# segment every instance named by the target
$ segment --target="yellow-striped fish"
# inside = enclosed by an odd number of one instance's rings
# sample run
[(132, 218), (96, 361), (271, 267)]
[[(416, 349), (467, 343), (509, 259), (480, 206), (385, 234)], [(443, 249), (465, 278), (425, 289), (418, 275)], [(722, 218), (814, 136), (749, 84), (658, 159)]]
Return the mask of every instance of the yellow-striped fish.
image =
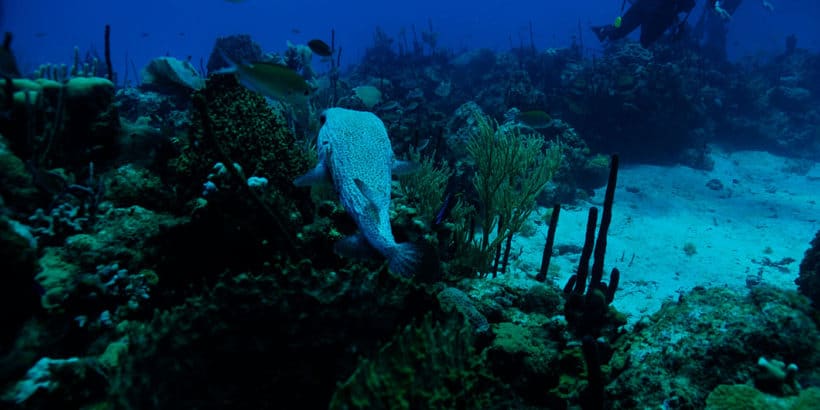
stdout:
[(223, 58), (229, 63), (229, 67), (219, 70), (214, 74), (233, 74), (244, 87), (268, 97), (298, 105), (305, 105), (314, 90), (299, 73), (288, 67), (273, 63), (266, 62), (244, 63), (235, 63), (223, 54)]

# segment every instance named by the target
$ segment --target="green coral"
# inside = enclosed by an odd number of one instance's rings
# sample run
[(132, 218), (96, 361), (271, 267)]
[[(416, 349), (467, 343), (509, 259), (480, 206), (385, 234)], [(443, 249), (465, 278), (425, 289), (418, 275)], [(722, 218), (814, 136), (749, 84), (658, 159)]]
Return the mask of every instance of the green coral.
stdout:
[[(519, 233), (524, 223), (535, 207), (535, 199), (544, 187), (551, 179), (561, 164), (562, 152), (561, 147), (557, 144), (546, 145), (540, 134), (522, 135), (516, 127), (499, 127), (496, 122), (481, 115), (476, 115), (477, 132), (473, 133), (467, 143), (467, 150), (476, 167), (473, 183), (481, 205), (478, 217), (483, 230), (481, 239), (477, 247), (484, 256), (484, 260), (479, 263), (480, 268), (488, 266), (491, 258), (502, 243), (509, 237)], [(491, 239), (491, 233), (497, 231), (501, 232)]]
[(330, 403), (330, 409), (399, 409), (422, 408), (488, 408), (490, 404), (492, 380), (485, 368), (485, 357), (476, 352), (473, 346), (473, 329), (463, 323), (459, 326), (450, 326), (436, 322), (428, 315), (416, 326), (408, 325), (395, 336), (392, 341), (383, 346), (374, 358), (362, 360), (355, 372), (339, 386)]

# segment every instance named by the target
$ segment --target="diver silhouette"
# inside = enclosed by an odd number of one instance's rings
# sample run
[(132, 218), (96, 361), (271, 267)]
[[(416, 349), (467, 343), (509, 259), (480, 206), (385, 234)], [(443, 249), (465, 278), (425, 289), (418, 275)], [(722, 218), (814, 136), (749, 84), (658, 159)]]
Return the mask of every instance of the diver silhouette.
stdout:
[(640, 26), (641, 30), (640, 42), (643, 47), (647, 47), (653, 43), (668, 29), (678, 22), (678, 14), (691, 12), (695, 5), (695, 0), (635, 0), (623, 16), (618, 18), (615, 24), (591, 27), (599, 41), (615, 40), (623, 38)]

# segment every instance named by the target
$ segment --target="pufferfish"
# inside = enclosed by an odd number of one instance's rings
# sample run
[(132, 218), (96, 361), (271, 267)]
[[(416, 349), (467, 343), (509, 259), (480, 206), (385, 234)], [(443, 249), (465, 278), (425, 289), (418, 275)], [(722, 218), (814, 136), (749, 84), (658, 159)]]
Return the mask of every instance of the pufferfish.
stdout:
[(336, 252), (343, 255), (360, 254), (368, 248), (374, 249), (388, 260), (390, 271), (405, 277), (412, 276), (420, 261), (420, 252), (414, 244), (408, 242), (397, 243), (392, 232), (389, 218), (391, 179), (391, 174), (403, 174), (411, 172), (417, 168), (417, 164), (399, 160), (395, 158), (386, 129), (382, 121), (373, 113), (339, 108), (331, 108), (324, 111), (320, 116), (321, 127), (317, 139), (318, 165), (294, 181), (295, 186), (308, 186), (332, 182), (343, 206), (359, 228), (359, 233), (341, 240), (335, 247)]

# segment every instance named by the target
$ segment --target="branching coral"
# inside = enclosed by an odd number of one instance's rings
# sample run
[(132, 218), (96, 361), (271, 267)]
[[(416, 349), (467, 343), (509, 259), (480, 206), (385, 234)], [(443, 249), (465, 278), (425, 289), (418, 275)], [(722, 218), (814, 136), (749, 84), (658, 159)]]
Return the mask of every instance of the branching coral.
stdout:
[[(484, 256), (487, 264), (503, 242), (518, 232), (534, 208), (536, 197), (553, 176), (560, 165), (562, 156), (560, 145), (553, 143), (548, 146), (537, 135), (527, 136), (521, 134), (516, 127), (499, 127), (495, 121), (477, 114), (477, 130), (467, 142), (467, 150), (476, 167), (473, 183), (481, 205), (478, 214), (483, 232), (478, 248)], [(499, 233), (493, 238), (489, 235), (494, 231)]]
[(443, 201), (448, 182), (453, 173), (452, 169), (445, 164), (438, 168), (432, 156), (422, 158), (417, 151), (411, 150), (409, 160), (420, 165), (417, 171), (400, 177), (401, 187), (401, 192), (408, 203), (416, 208), (417, 214), (422, 220), (428, 223), (433, 220)]

